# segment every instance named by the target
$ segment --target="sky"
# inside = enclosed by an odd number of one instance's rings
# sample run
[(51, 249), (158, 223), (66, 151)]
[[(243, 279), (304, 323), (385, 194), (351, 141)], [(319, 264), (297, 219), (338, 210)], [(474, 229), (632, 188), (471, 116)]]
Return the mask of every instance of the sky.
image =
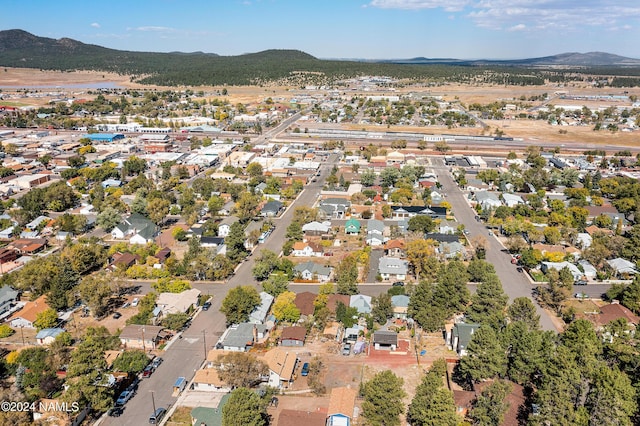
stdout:
[(570, 52), (606, 52), (640, 59), (640, 0), (128, 0), (90, 1), (68, 0), (1, 0), (0, 30), (21, 29), (42, 37), (59, 38), (68, 37), (85, 43), (123, 50), (163, 52), (202, 52), (235, 55), (273, 49), (298, 49), (319, 58), (372, 59), (404, 59), (417, 57), (471, 59), (521, 59)]

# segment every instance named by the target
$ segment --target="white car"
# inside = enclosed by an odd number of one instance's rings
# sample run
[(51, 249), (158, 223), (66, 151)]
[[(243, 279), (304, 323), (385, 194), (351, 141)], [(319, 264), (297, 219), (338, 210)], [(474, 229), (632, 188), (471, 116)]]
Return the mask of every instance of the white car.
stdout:
[(131, 306), (134, 307), (135, 307), (139, 304), (139, 300), (138, 298), (134, 298), (132, 302), (131, 301)]

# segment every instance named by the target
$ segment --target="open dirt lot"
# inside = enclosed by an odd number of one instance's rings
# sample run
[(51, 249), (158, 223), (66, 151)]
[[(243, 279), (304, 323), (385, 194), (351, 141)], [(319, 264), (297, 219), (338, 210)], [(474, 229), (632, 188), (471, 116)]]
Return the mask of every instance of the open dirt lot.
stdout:
[[(539, 142), (553, 142), (560, 146), (578, 143), (584, 145), (596, 147), (602, 145), (632, 146), (637, 144), (637, 133), (611, 132), (605, 130), (594, 132), (591, 126), (553, 126), (542, 120), (506, 120), (486, 121), (489, 128), (457, 128), (449, 129), (444, 126), (414, 127), (406, 126), (385, 126), (384, 130), (432, 133), (450, 133), (474, 135), (493, 134), (497, 128), (504, 132), (504, 136), (524, 139), (532, 144)], [(553, 84), (541, 86), (517, 86), (450, 84), (444, 84), (436, 87), (410, 86), (398, 89), (394, 94), (400, 95), (415, 92), (421, 92), (440, 97), (447, 101), (459, 101), (464, 105), (475, 103), (487, 104), (498, 101), (517, 102), (523, 96), (527, 98), (546, 93), (551, 96), (558, 91), (564, 91), (576, 95), (635, 95), (640, 97), (640, 88), (623, 89), (609, 88), (598, 88), (585, 84), (575, 84), (568, 86)], [(186, 88), (164, 87), (143, 85), (130, 81), (130, 77), (109, 73), (85, 71), (61, 72), (14, 68), (5, 68), (0, 71), (0, 85), (5, 87), (5, 92), (24, 87), (60, 89), (79, 92), (85, 97), (84, 89), (98, 88), (100, 83), (108, 83), (112, 87), (128, 88), (142, 90), (185, 90)], [(288, 86), (237, 86), (212, 87), (191, 87), (195, 91), (203, 91), (207, 99), (220, 98), (219, 94), (224, 87), (228, 90), (228, 95), (224, 98), (232, 104), (241, 103), (248, 105), (257, 105), (269, 97), (276, 102), (287, 102), (299, 92), (299, 88)], [(603, 101), (576, 101), (555, 99), (550, 102), (551, 105), (566, 105), (571, 104), (584, 105), (593, 110), (610, 105)], [(19, 106), (36, 104), (43, 105), (49, 102), (49, 97), (9, 101)], [(374, 131), (382, 131), (381, 126), (344, 123), (343, 127), (359, 130), (363, 128)], [(527, 102), (534, 106), (539, 106), (541, 101)], [(324, 91), (316, 91), (317, 95), (323, 95)], [(378, 94), (369, 91), (368, 95)]]

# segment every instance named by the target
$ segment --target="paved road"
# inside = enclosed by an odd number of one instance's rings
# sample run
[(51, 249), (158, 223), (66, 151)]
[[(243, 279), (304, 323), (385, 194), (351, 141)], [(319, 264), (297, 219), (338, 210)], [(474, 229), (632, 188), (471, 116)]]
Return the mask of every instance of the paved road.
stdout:
[[(212, 305), (208, 311), (201, 311), (193, 321), (190, 327), (181, 334), (182, 338), (174, 340), (170, 347), (163, 354), (164, 362), (151, 377), (143, 380), (136, 396), (129, 401), (122, 416), (118, 418), (104, 418), (103, 425), (137, 425), (148, 424), (148, 419), (153, 409), (152, 390), (156, 407), (167, 407), (175, 402), (177, 398), (172, 396), (172, 387), (177, 377), (183, 376), (190, 380), (206, 358), (206, 352), (214, 346), (225, 328), (225, 316), (219, 312), (222, 301), (229, 289), (239, 285), (259, 285), (252, 275), (252, 269), (257, 255), (253, 254), (237, 270), (235, 275), (224, 284), (195, 282), (191, 284), (205, 293), (212, 295)], [(286, 229), (291, 221), (296, 206), (310, 206), (315, 202), (330, 169), (339, 159), (339, 155), (333, 153), (321, 167), (321, 175), (316, 182), (310, 183), (280, 218), (273, 219), (275, 228), (265, 243), (258, 246), (258, 251), (266, 249), (279, 253), (285, 238)], [(139, 281), (139, 292), (144, 293), (150, 289), (150, 281)]]
[(502, 283), (503, 288), (511, 301), (518, 297), (528, 297), (533, 300), (540, 318), (541, 327), (545, 330), (557, 330), (548, 313), (538, 305), (532, 297), (532, 286), (523, 274), (518, 272), (515, 266), (511, 263), (511, 256), (502, 250), (505, 250), (496, 237), (492, 236), (482, 223), (475, 221), (475, 212), (470, 207), (465, 198), (466, 194), (461, 191), (454, 181), (451, 175), (441, 159), (433, 157), (432, 162), (434, 171), (438, 174), (438, 181), (443, 185), (443, 190), (447, 195), (447, 201), (451, 204), (453, 213), (459, 222), (463, 223), (468, 231), (470, 240), (478, 236), (483, 236), (487, 241), (486, 260), (494, 265), (496, 272)]

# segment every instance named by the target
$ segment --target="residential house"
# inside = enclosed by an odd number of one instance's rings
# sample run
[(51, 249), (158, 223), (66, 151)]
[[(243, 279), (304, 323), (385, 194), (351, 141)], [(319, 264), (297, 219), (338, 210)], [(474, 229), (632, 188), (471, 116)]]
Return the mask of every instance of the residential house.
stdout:
[(611, 259), (606, 261), (609, 266), (613, 269), (618, 276), (625, 276), (634, 275), (638, 273), (638, 272), (634, 263), (622, 258)]
[(457, 230), (457, 226), (456, 222), (446, 220), (442, 220), (438, 225), (438, 232), (441, 234), (455, 234)]
[(227, 202), (223, 206), (218, 213), (221, 216), (229, 216), (234, 210), (235, 206), (235, 202), (231, 200)]
[(259, 305), (250, 313), (249, 318), (249, 323), (256, 324), (264, 324), (268, 313), (275, 298), (270, 294), (263, 291), (259, 293), (261, 301)]
[(438, 206), (427, 207), (425, 206), (391, 206), (392, 210), (392, 219), (399, 220), (416, 216), (421, 215), (426, 215), (434, 219), (446, 219), (446, 208)]
[(279, 414), (275, 423), (279, 426), (326, 426), (326, 414), (318, 408), (317, 411), (302, 410), (284, 409), (280, 410)]
[(524, 206), (525, 202), (521, 196), (515, 194), (507, 193), (503, 193), (501, 196), (506, 206), (511, 208), (517, 206), (515, 205), (523, 204)]
[(597, 276), (597, 271), (596, 269), (591, 263), (584, 259), (582, 259), (578, 261), (578, 265), (582, 266), (583, 273), (586, 279), (595, 279)]
[(209, 406), (198, 406), (192, 409), (190, 414), (191, 418), (191, 425), (198, 426), (222, 426), (223, 409), (227, 402), (231, 394), (228, 393), (223, 395), (218, 404), (217, 407), (213, 408)]
[(619, 303), (618, 301), (614, 301), (611, 303), (600, 307), (600, 310), (594, 321), (596, 327), (601, 328), (612, 322), (619, 319), (623, 319), (634, 328), (640, 323), (640, 317), (636, 315), (627, 308)]
[(225, 217), (220, 223), (219, 222), (217, 235), (224, 238), (228, 236), (230, 231), (231, 225), (239, 220), (239, 218), (235, 216), (227, 216), (229, 217)]
[(60, 328), (46, 328), (39, 331), (36, 335), (36, 343), (40, 345), (49, 345), (54, 342), (57, 336), (65, 331), (64, 329)]
[(359, 314), (366, 314), (371, 313), (372, 307), (372, 298), (373, 297), (361, 294), (356, 295), (350, 295), (349, 307), (356, 308)]
[(545, 273), (552, 269), (559, 271), (566, 268), (570, 271), (575, 281), (576, 280), (580, 280), (583, 276), (583, 272), (575, 265), (566, 261), (561, 262), (541, 262), (541, 271)]
[(296, 264), (293, 269), (295, 276), (299, 277), (303, 280), (308, 281), (325, 282), (329, 281), (331, 274), (331, 267), (321, 265), (311, 261)]
[(361, 227), (361, 226), (360, 222), (356, 219), (355, 218), (351, 218), (345, 222), (345, 233), (348, 235), (358, 235), (360, 231)]
[(309, 316), (314, 314), (315, 308), (314, 302), (317, 296), (317, 294), (309, 292), (301, 292), (296, 294), (294, 303), (299, 310), (302, 316)]
[(374, 349), (379, 350), (384, 349), (395, 350), (398, 346), (398, 333), (393, 331), (383, 330), (374, 331), (373, 340)]
[(152, 221), (137, 213), (133, 213), (114, 228), (111, 232), (112, 239), (123, 239), (128, 238), (131, 244), (146, 244), (153, 241), (158, 232), (158, 227)]
[(481, 206), (483, 210), (489, 210), (494, 209), (502, 205), (502, 203), (499, 198), (497, 194), (492, 192), (486, 191), (479, 191), (475, 193), (475, 199), (477, 203)]
[(447, 345), (450, 350), (454, 350), (460, 356), (464, 356), (467, 354), (466, 350), (476, 330), (480, 328), (480, 324), (455, 323), (451, 329), (447, 328)]
[(319, 244), (311, 242), (295, 242), (291, 254), (295, 257), (322, 257), (324, 252), (324, 248)]
[(465, 251), (464, 246), (458, 241), (451, 242), (442, 242), (438, 248), (438, 253), (445, 257), (447, 259), (451, 259), (460, 256), (464, 257)]
[(394, 239), (386, 242), (384, 246), (385, 255), (389, 257), (396, 257), (401, 258), (406, 257), (405, 246), (404, 240), (398, 239)]
[(577, 233), (575, 241), (575, 245), (583, 250), (590, 247), (593, 241), (592, 237), (589, 233), (583, 232), (585, 233)]
[(370, 246), (379, 246), (383, 245), (385, 241), (384, 232), (385, 227), (384, 222), (374, 219), (369, 219), (367, 223), (367, 230), (366, 243)]
[(284, 204), (280, 201), (275, 200), (271, 200), (265, 204), (261, 210), (260, 216), (265, 217), (277, 217), (284, 207)]
[(17, 239), (11, 242), (6, 248), (16, 250), (19, 254), (26, 255), (31, 255), (35, 254), (44, 250), (47, 244), (47, 240), (43, 238), (20, 238), (22, 239)]
[(11, 311), (17, 302), (20, 292), (14, 289), (8, 285), (3, 285), (5, 286), (0, 287), (0, 317)]
[(293, 376), (297, 362), (297, 356), (295, 352), (289, 351), (278, 347), (273, 349), (272, 349), (265, 354), (263, 359), (269, 369), (269, 375), (268, 386), (279, 389), (288, 387), (293, 380)]
[(406, 320), (408, 316), (408, 307), (410, 299), (408, 295), (395, 295), (391, 297), (392, 310), (394, 318)]
[(279, 342), (279, 346), (290, 347), (300, 347), (304, 346), (304, 342), (306, 337), (306, 328), (302, 326), (293, 326), (289, 327), (283, 327)]
[(130, 349), (155, 350), (166, 335), (163, 331), (165, 327), (149, 325), (128, 325), (124, 327), (119, 336), (121, 343), (125, 348)]
[(327, 419), (326, 426), (351, 426), (352, 419), (354, 416), (355, 404), (358, 390), (350, 387), (338, 387), (331, 390), (329, 405), (327, 412)]
[(335, 314), (337, 305), (341, 303), (348, 307), (350, 303), (350, 295), (330, 294), (327, 300), (327, 309), (333, 314)]
[(12, 328), (35, 328), (34, 323), (38, 315), (48, 309), (50, 308), (46, 301), (46, 296), (42, 295), (35, 300), (27, 302), (22, 309), (16, 312), (11, 316), (7, 320)]
[(222, 349), (228, 351), (241, 352), (245, 352), (256, 343), (267, 336), (267, 331), (265, 326), (260, 324), (244, 323), (239, 324), (235, 324), (227, 328), (218, 341), (216, 345), (216, 349)]
[(192, 381), (193, 390), (197, 391), (216, 392), (222, 392), (227, 393), (232, 391), (231, 387), (221, 380), (219, 376), (216, 368), (204, 368), (196, 371)]
[(385, 281), (394, 280), (398, 280), (402, 281), (406, 279), (408, 271), (408, 261), (396, 258), (386, 257), (382, 257), (379, 261), (378, 271), (381, 277)]
[(194, 288), (187, 290), (180, 293), (176, 293), (164, 292), (159, 294), (155, 305), (160, 308), (164, 317), (169, 314), (182, 313), (187, 313), (191, 307), (195, 308), (197, 305), (201, 291), (197, 289)]
[(317, 236), (326, 235), (330, 231), (331, 227), (330, 222), (325, 222), (321, 223), (316, 221), (313, 221), (302, 226), (302, 232), (307, 236)]
[(338, 219), (342, 219), (345, 217), (351, 206), (351, 202), (345, 199), (339, 198), (328, 198), (321, 201), (319, 205), (319, 212), (327, 218)]
[(134, 265), (138, 260), (139, 262), (141, 256), (130, 253), (125, 253), (117, 252), (113, 254), (110, 260), (110, 265), (111, 269), (115, 269), (120, 268), (125, 270)]

